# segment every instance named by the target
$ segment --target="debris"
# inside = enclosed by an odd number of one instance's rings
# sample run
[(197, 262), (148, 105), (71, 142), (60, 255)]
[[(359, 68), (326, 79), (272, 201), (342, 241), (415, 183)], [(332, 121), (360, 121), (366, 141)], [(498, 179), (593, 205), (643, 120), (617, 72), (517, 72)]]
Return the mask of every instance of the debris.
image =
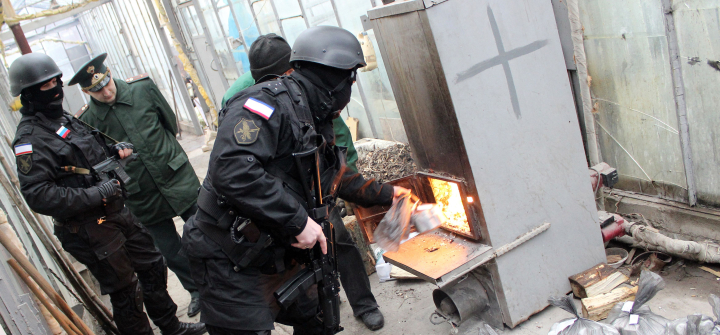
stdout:
[(701, 62), (701, 58), (696, 56), (688, 59), (688, 64), (691, 65), (695, 65)]
[(588, 298), (581, 299), (581, 302), (583, 317), (591, 320), (598, 321), (605, 319), (610, 311), (618, 302), (633, 301), (638, 289), (637, 287), (620, 287), (611, 291), (611, 292)]
[(440, 248), (433, 246), (431, 247), (426, 247), (424, 250), (428, 252), (433, 252), (438, 250)]
[(385, 182), (411, 175), (416, 173), (418, 169), (412, 158), (409, 146), (399, 142), (385, 148), (376, 148), (374, 151), (370, 151), (358, 159), (357, 163), (358, 171), (366, 178), (373, 178), (380, 182)]
[(606, 258), (608, 263), (616, 263), (620, 261), (623, 257), (619, 255), (607, 255), (607, 257)]
[(632, 248), (628, 255), (628, 257), (625, 262), (626, 265), (632, 264), (631, 263), (635, 254), (637, 250), (637, 248)]
[(720, 61), (710, 60), (707, 61), (707, 62), (709, 66), (710, 66), (715, 69), (715, 70), (720, 71)]

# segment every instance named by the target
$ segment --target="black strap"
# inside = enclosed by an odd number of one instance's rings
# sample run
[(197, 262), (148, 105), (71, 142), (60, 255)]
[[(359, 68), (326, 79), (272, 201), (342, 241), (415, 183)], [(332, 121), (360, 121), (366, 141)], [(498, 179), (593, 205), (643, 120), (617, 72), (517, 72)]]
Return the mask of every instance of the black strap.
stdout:
[(215, 193), (208, 191), (203, 185), (200, 188), (197, 204), (200, 209), (218, 223), (218, 227), (225, 231), (229, 231), (237, 217), (237, 213), (232, 213), (224, 203), (222, 203)]
[(232, 241), (230, 237), (230, 231), (221, 229), (216, 225), (195, 219), (196, 226), (209, 238), (217, 244), (218, 244), (223, 252), (236, 267), (249, 262), (243, 262), (243, 258), (245, 253), (244, 250), (248, 249), (241, 244), (237, 244)]

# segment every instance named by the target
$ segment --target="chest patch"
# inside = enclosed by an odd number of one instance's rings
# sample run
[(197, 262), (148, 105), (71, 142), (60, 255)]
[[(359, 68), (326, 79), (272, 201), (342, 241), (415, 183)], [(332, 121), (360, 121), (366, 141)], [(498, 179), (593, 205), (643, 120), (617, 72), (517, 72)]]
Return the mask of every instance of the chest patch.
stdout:
[(260, 128), (253, 121), (242, 118), (236, 125), (234, 129), (234, 133), (237, 143), (241, 145), (248, 145), (254, 143), (257, 139), (259, 134)]
[(65, 139), (70, 132), (70, 130), (63, 126), (61, 126), (56, 132), (56, 134)]
[(274, 108), (259, 100), (253, 98), (249, 98), (244, 105), (244, 109), (245, 108), (254, 113), (262, 117), (267, 120), (270, 118), (274, 111)]
[(19, 171), (23, 174), (26, 174), (31, 170), (32, 166), (32, 155), (30, 154), (25, 154), (16, 157), (17, 167)]

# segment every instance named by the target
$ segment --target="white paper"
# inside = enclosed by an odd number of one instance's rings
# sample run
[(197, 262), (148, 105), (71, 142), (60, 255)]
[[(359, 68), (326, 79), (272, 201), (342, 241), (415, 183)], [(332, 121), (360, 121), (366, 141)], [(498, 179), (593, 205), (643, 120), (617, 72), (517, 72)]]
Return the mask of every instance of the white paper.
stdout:
[(633, 307), (634, 303), (634, 301), (628, 301), (623, 304), (622, 311), (625, 312), (630, 313)]
[(638, 324), (639, 320), (639, 315), (633, 314), (631, 314), (629, 318), (629, 325), (633, 325)]

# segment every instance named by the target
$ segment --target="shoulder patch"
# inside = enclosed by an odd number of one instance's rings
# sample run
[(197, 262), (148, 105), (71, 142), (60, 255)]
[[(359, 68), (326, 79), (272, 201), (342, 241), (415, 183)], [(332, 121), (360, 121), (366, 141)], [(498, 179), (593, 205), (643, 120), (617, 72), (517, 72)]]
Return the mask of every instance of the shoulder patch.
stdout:
[(274, 108), (263, 102), (257, 99), (253, 98), (249, 98), (245, 103), (243, 107), (252, 112), (262, 117), (267, 120), (271, 117), (274, 111)]
[(22, 143), (24, 144), (19, 144), (14, 146), (15, 154), (17, 156), (28, 154), (30, 154), (33, 152), (32, 149), (32, 144), (30, 143)]
[(125, 81), (129, 84), (145, 79), (149, 78), (149, 77), (148, 73), (144, 73), (133, 77), (127, 78)]
[(78, 110), (74, 115), (74, 117), (79, 118), (84, 112), (88, 110), (89, 106), (86, 104)]
[(257, 139), (259, 134), (260, 128), (255, 124), (253, 120), (242, 118), (236, 125), (234, 129), (234, 135), (238, 144), (243, 145), (248, 145), (254, 143)]
[(19, 144), (14, 146), (14, 149), (16, 157), (17, 168), (21, 173), (26, 174), (29, 172), (32, 166), (32, 143), (25, 143)]

